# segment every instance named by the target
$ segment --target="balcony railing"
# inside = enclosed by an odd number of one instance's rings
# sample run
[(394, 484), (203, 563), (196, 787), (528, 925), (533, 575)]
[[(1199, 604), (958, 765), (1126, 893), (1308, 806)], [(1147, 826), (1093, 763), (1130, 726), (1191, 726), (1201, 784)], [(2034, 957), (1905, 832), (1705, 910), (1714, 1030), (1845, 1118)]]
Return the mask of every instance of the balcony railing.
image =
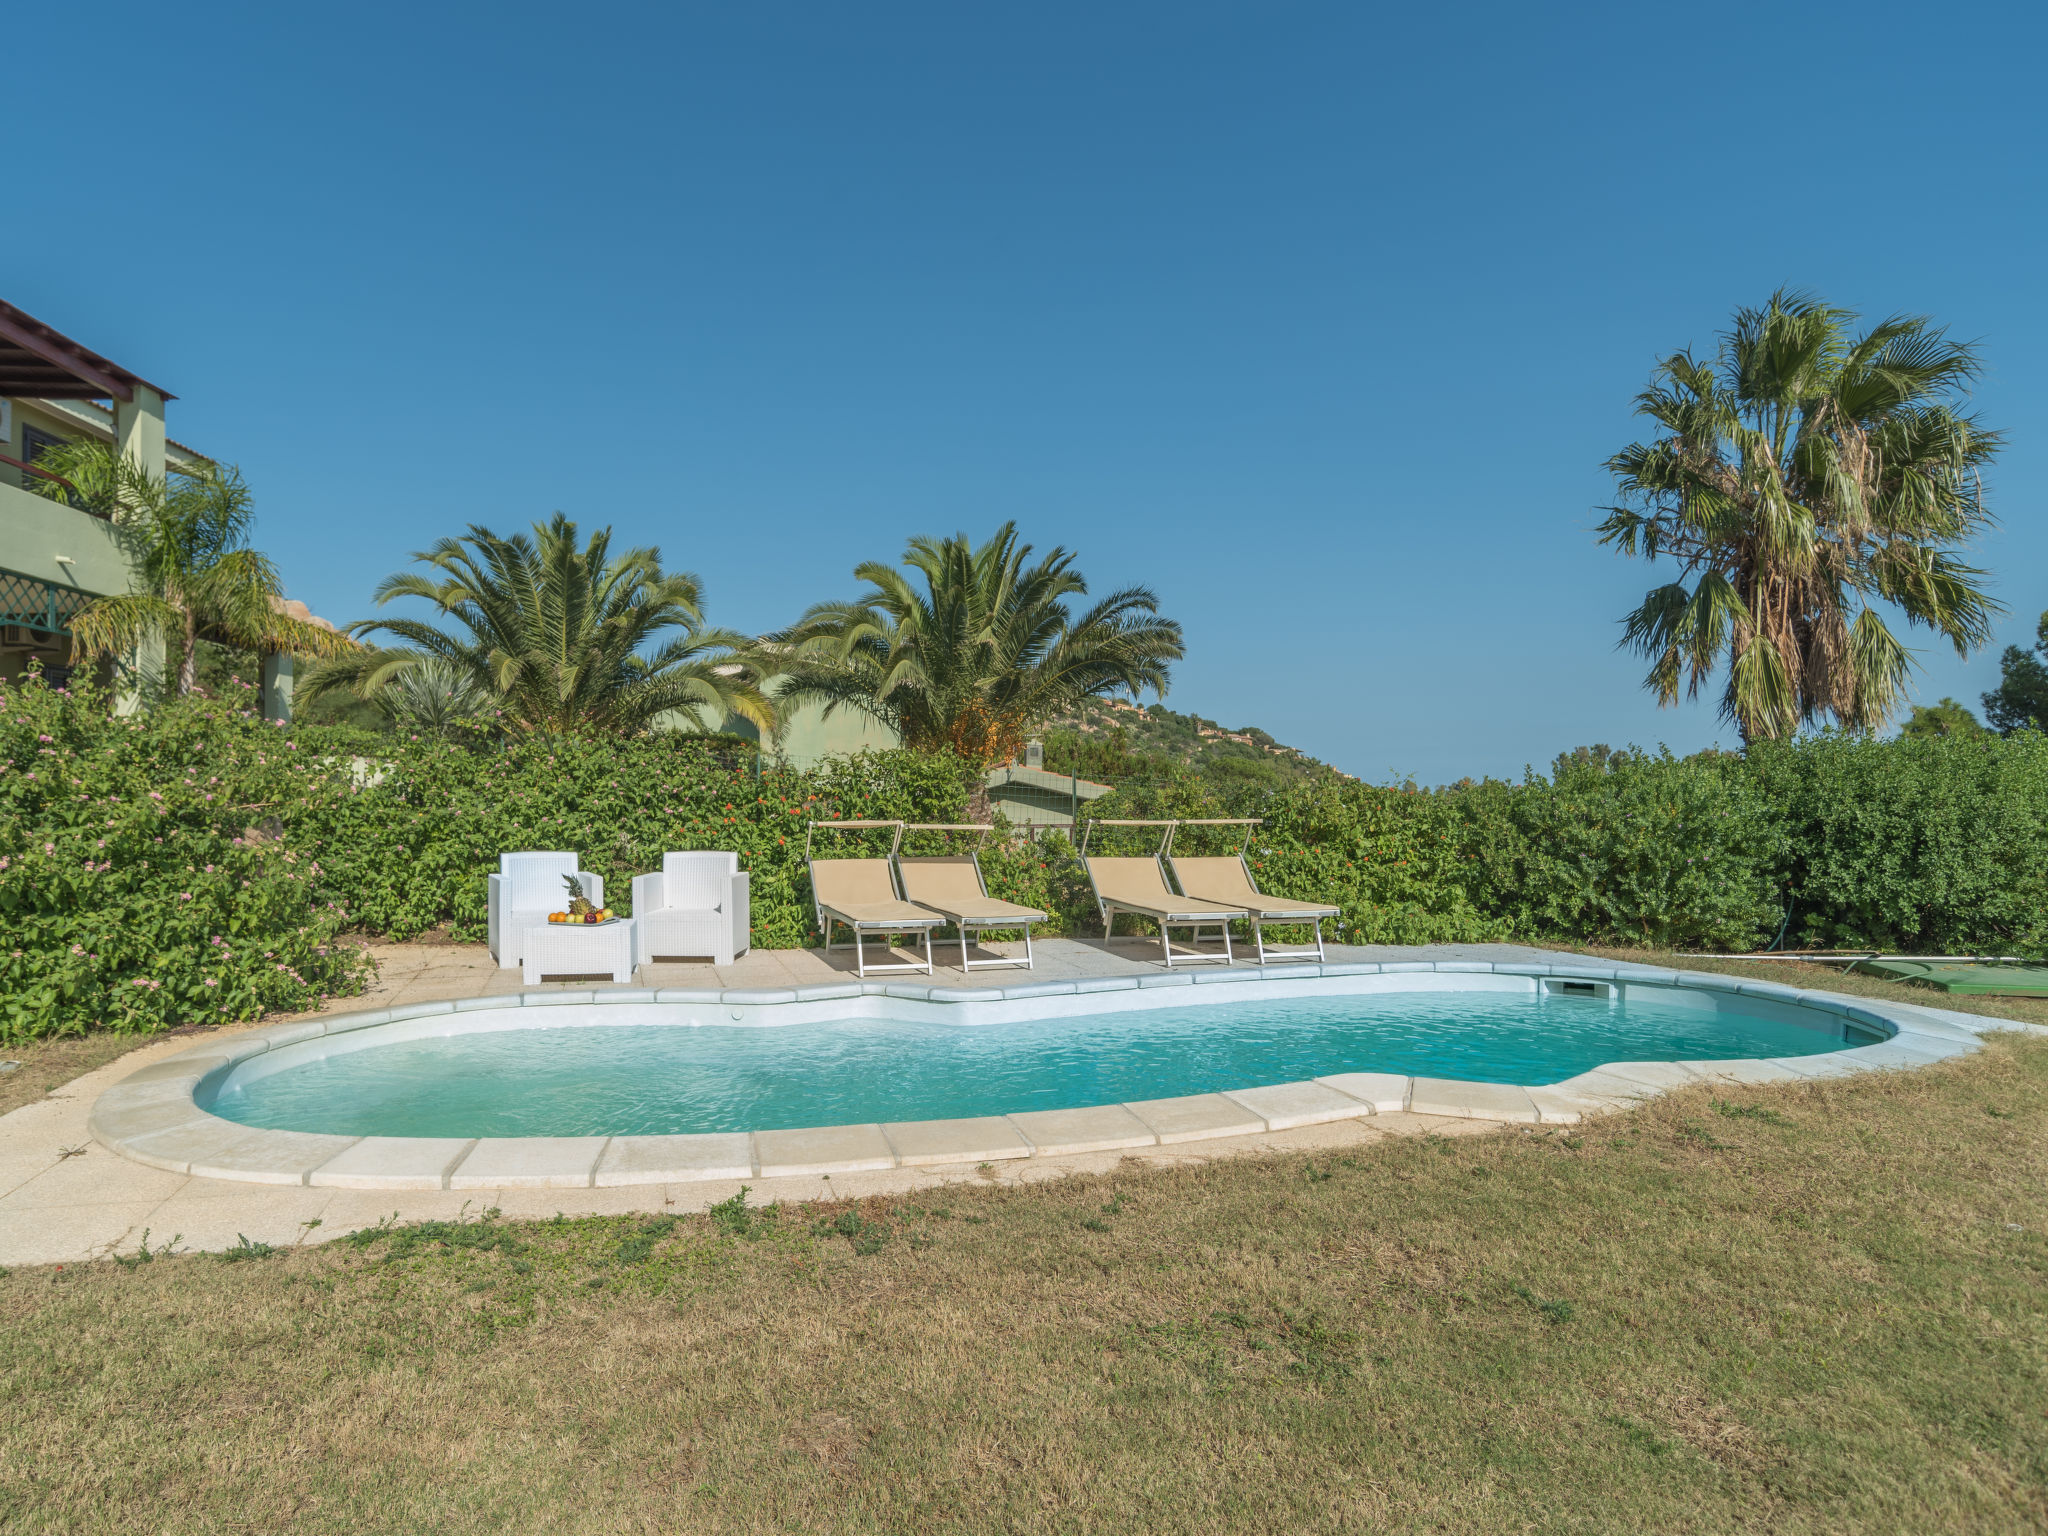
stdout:
[(67, 478), (33, 464), (5, 454), (0, 454), (0, 464), (8, 465), (22, 471), (24, 475), (32, 475), (62, 486), (69, 494), (69, 504), (75, 509), (106, 520), (111, 520), (106, 514), (87, 507), (75, 485)]

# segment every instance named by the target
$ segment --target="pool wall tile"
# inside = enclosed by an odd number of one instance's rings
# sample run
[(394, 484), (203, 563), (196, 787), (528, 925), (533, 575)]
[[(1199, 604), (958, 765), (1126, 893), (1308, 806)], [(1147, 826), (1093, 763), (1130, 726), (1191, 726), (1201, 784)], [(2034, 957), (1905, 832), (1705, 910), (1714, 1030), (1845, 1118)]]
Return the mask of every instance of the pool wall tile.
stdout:
[(1156, 1145), (1154, 1133), (1129, 1110), (1119, 1105), (1088, 1108), (1018, 1112), (1005, 1117), (1028, 1139), (1036, 1155), (1048, 1156), (1116, 1150)]
[(1162, 972), (1149, 975), (1143, 975), (1137, 978), (1139, 987), (1145, 989), (1172, 986), (1192, 986), (1195, 978), (1191, 973), (1177, 972)]
[(1401, 1111), (1406, 1105), (1411, 1080), (1405, 1075), (1382, 1073), (1359, 1072), (1326, 1075), (1313, 1080), (1317, 1083), (1345, 1094), (1368, 1106), (1376, 1113), (1392, 1113)]
[(1164, 1145), (1218, 1137), (1258, 1134), (1269, 1129), (1264, 1119), (1242, 1103), (1218, 1092), (1144, 1101), (1132, 1101), (1123, 1105), (1153, 1133), (1159, 1144)]
[(912, 1167), (1008, 1160), (1030, 1157), (1033, 1147), (1007, 1119), (999, 1116), (939, 1120), (885, 1123), (881, 1128), (901, 1167)]
[(744, 989), (727, 989), (722, 992), (720, 1001), (727, 1006), (767, 1006), (798, 1002), (796, 991), (792, 988), (748, 988)]
[(445, 1190), (451, 1172), (478, 1143), (470, 1138), (417, 1138), (372, 1136), (363, 1138), (309, 1172), (307, 1181), (311, 1186), (363, 1190)]
[(754, 1173), (752, 1139), (747, 1132), (613, 1137), (595, 1164), (594, 1187), (607, 1188), (655, 1184), (749, 1179)]
[[(865, 996), (864, 988), (857, 982), (844, 983), (824, 983), (798, 986), (793, 990), (797, 999), (804, 1002), (841, 1000)], [(667, 1001), (669, 996), (665, 993), (659, 995), (659, 1000)]]
[(1352, 1096), (1320, 1083), (1306, 1081), (1228, 1091), (1224, 1095), (1265, 1120), (1269, 1130), (1278, 1131), (1366, 1116), (1373, 1112), (1371, 1106)]
[(1138, 989), (1139, 981), (1137, 977), (1106, 977), (1102, 978), (1082, 978), (1074, 980), (1073, 989), (1076, 993), (1098, 993), (1134, 990)]
[(1382, 970), (1382, 966), (1375, 962), (1334, 962), (1322, 964), (1319, 969), (1319, 974), (1327, 977), (1376, 974)]
[(591, 1188), (595, 1167), (610, 1138), (601, 1136), (561, 1138), (543, 1137), (483, 1138), (451, 1171), (447, 1186), (451, 1190)]
[[(660, 1004), (718, 1004), (724, 995), (723, 989), (713, 988), (665, 988), (656, 990), (655, 999)], [(853, 993), (834, 995), (858, 995), (857, 987)]]
[(753, 1135), (761, 1178), (784, 1176), (812, 1176), (891, 1169), (896, 1166), (896, 1155), (879, 1124), (759, 1131)]

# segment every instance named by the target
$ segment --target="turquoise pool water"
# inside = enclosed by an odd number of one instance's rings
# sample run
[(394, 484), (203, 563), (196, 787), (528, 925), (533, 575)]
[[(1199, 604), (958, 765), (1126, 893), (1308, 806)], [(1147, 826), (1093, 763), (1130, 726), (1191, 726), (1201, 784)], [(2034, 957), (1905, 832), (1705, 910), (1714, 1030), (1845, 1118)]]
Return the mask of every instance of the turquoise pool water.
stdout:
[(1831, 1014), (1812, 1012), (1812, 1025), (1635, 1000), (1623, 1003), (1516, 994), (1417, 992), (1177, 1007), (973, 1027), (873, 1019), (809, 1025), (534, 1027), (363, 1047), (237, 1084), (232, 1078), (208, 1107), (217, 1115), (252, 1126), (357, 1135), (483, 1137), (672, 1134), (976, 1116), (1139, 1100), (1294, 1081), (1342, 1071), (1372, 1071), (1529, 1085), (1557, 1082), (1608, 1061), (1779, 1057), (1830, 1051), (1880, 1038)]

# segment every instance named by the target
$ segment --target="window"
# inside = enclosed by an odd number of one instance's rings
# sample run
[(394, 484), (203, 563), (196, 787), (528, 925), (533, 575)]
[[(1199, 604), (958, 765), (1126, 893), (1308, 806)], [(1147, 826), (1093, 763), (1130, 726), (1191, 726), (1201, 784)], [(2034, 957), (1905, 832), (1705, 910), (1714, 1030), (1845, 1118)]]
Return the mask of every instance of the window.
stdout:
[[(22, 430), (22, 448), (20, 457), (23, 462), (33, 465), (49, 450), (63, 445), (66, 440), (58, 435), (50, 433), (24, 423)], [(20, 476), (23, 489), (34, 490), (41, 483), (48, 483), (25, 471), (20, 471)]]

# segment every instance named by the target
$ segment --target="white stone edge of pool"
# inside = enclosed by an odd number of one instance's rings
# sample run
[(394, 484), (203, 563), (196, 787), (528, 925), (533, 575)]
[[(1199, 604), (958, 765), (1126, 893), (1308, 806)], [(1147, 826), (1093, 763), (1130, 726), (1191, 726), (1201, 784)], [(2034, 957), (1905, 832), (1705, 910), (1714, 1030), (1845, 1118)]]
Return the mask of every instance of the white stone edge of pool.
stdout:
[[(90, 1133), (107, 1149), (149, 1167), (210, 1179), (361, 1190), (577, 1189), (883, 1171), (1130, 1150), (1265, 1133), (1396, 1112), (1521, 1124), (1566, 1125), (1702, 1081), (1761, 1085), (1922, 1066), (1980, 1048), (1979, 1034), (2027, 1024), (1718, 975), (1628, 965), (1463, 961), (1395, 961), (1267, 966), (972, 988), (854, 981), (777, 989), (630, 989), (538, 992), (425, 1003), (311, 1019), (203, 1043), (139, 1070), (103, 1092), (90, 1110)], [(1496, 991), (1480, 976), (1643, 984), (1823, 1010), (1886, 1037), (1877, 1043), (1788, 1058), (1608, 1063), (1554, 1085), (1530, 1087), (1363, 1072), (1159, 1100), (963, 1119), (681, 1135), (477, 1139), (361, 1137), (249, 1127), (208, 1113), (199, 1096), (251, 1058), (362, 1029), (468, 1012), (646, 1004), (754, 1009), (872, 997), (952, 1005), (1074, 997), (1062, 1012), (1084, 1011), (1078, 997), (1150, 989), (1422, 974), (1471, 978), (1464, 985)]]

